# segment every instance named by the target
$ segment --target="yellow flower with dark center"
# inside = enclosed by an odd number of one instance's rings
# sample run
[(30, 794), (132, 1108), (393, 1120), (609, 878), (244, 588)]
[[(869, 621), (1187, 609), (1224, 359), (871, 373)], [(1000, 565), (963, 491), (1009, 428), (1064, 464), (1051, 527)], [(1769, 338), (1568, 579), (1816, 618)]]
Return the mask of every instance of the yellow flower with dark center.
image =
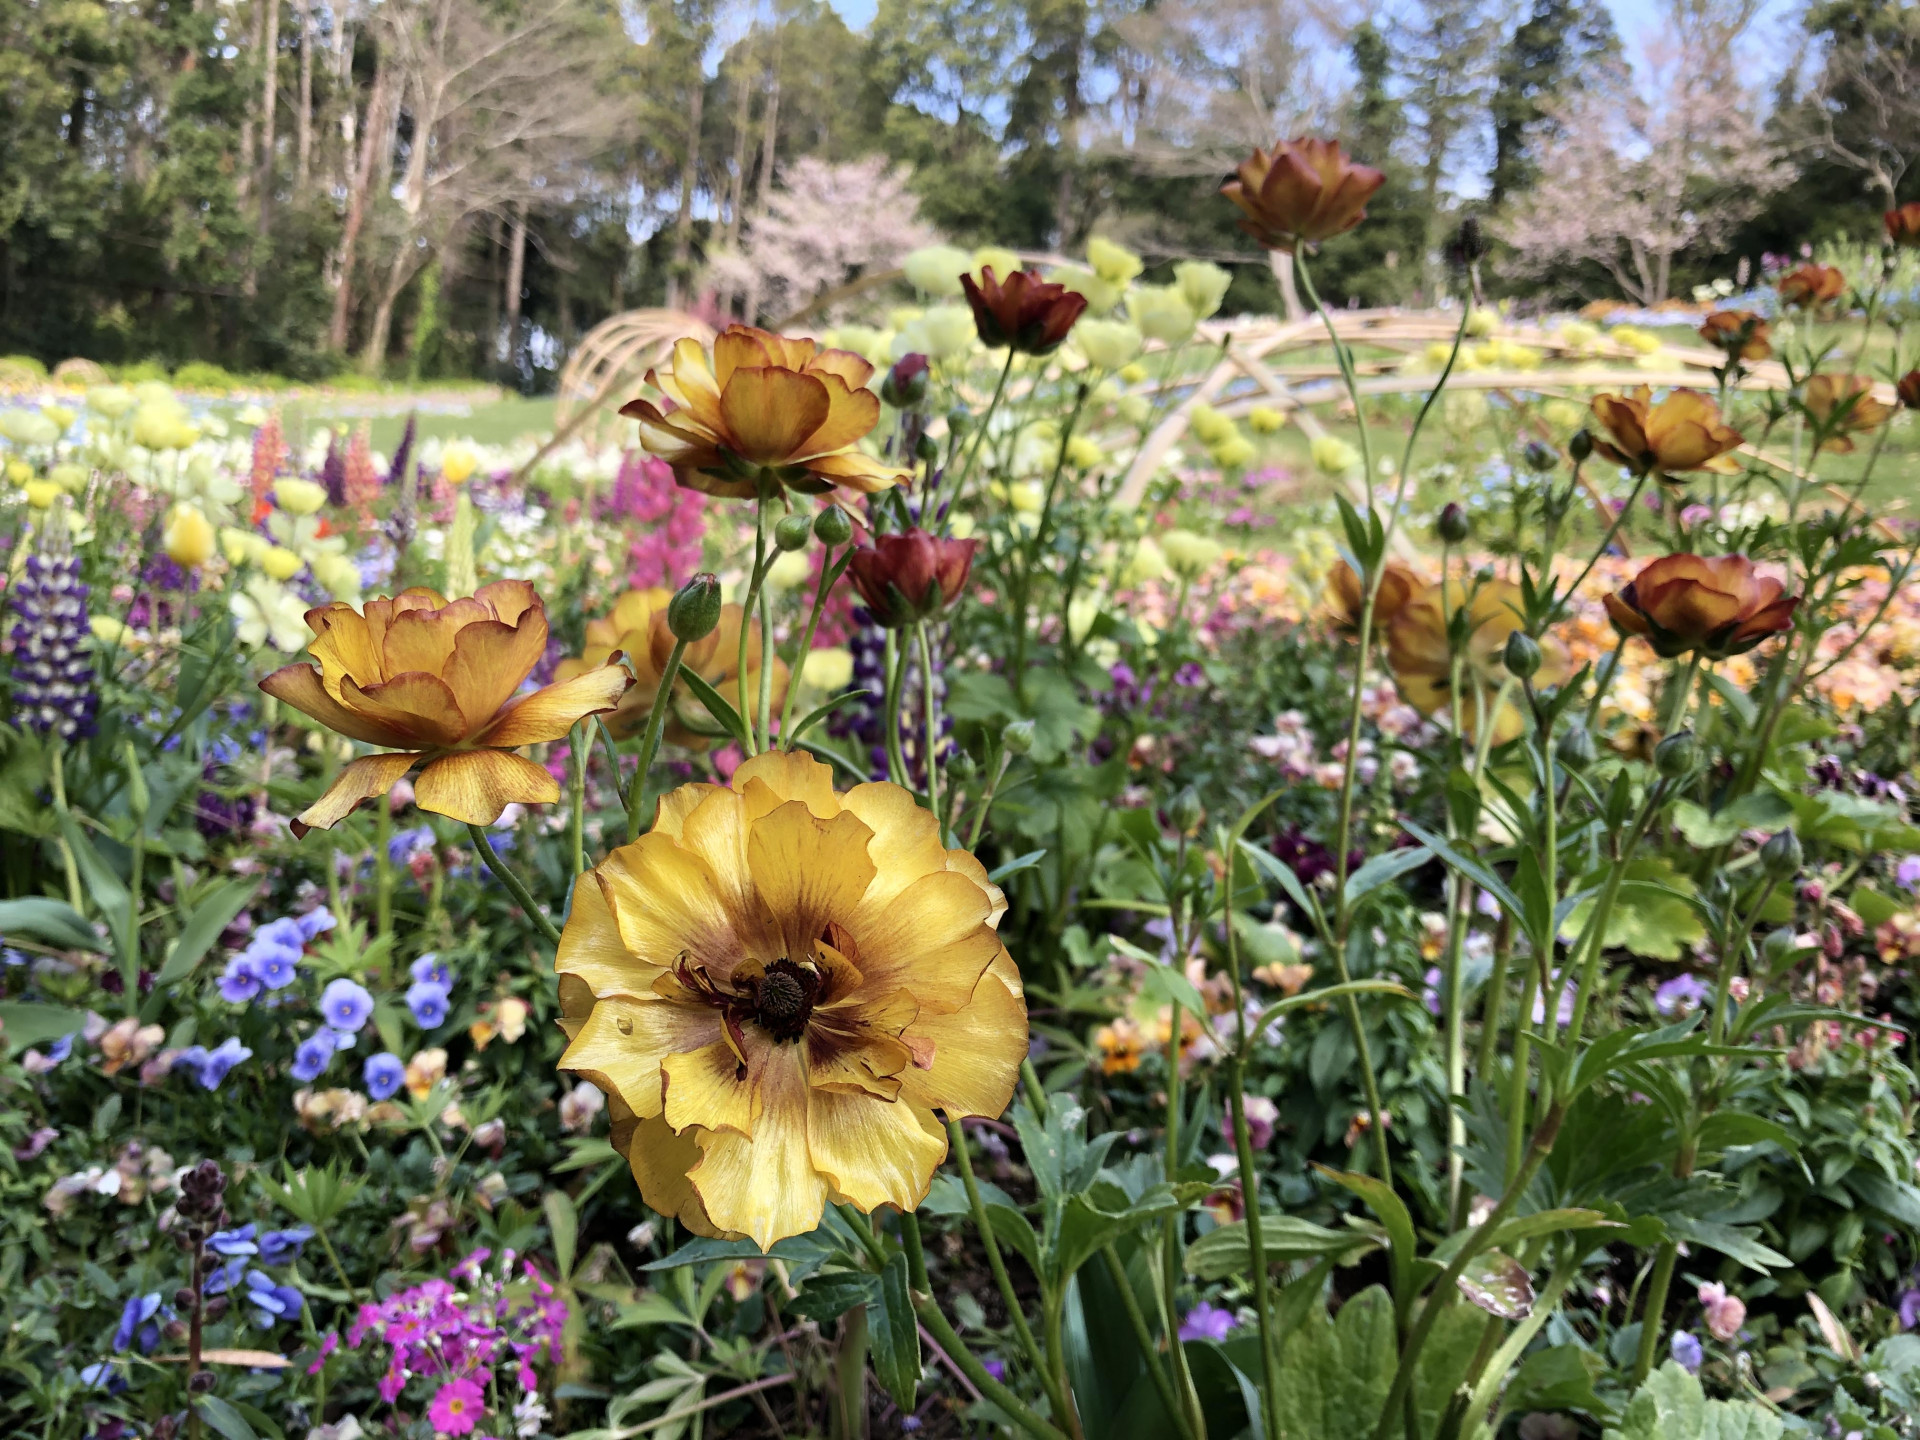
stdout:
[(363, 756), (345, 767), (329, 789), (292, 824), (297, 835), (336, 824), (364, 800), (384, 795), (416, 764), (423, 765), (414, 790), (420, 808), (472, 824), (491, 824), (509, 803), (550, 803), (559, 799), (558, 783), (546, 769), (510, 752), (517, 747), (561, 738), (583, 717), (615, 708), (632, 680), (623, 667), (605, 665), (515, 699), (517, 690), (544, 654), (549, 631), (543, 604), (528, 581), (499, 581), (451, 603), (430, 589), (410, 588), (397, 597), (366, 602), (363, 612), (341, 602), (306, 611), (305, 621), (316, 637), (308, 649), (320, 668), (296, 662), (262, 679), (260, 688), (344, 736), (400, 752)]
[(672, 402), (664, 409), (645, 399), (633, 399), (620, 413), (638, 421), (643, 448), (672, 466), (679, 484), (714, 495), (752, 498), (771, 485), (819, 494), (840, 486), (871, 494), (901, 482), (908, 472), (865, 455), (856, 447), (880, 419), (880, 398), (866, 386), (875, 371), (872, 363), (850, 351), (823, 349), (812, 339), (787, 337), (735, 323), (716, 338), (711, 359), (696, 339), (677, 341), (670, 368), (648, 371), (647, 380)]
[(1008, 1104), (1028, 1041), (1021, 979), (995, 930), (1006, 901), (972, 854), (943, 848), (935, 819), (902, 787), (878, 782), (835, 793), (829, 768), (805, 755), (771, 751), (744, 762), (727, 787), (693, 783), (664, 796), (654, 831), (609, 856), (578, 888), (556, 960), (568, 1047), (559, 1067), (588, 1077), (609, 1096), (615, 1146), (627, 1155), (646, 1204), (704, 1236), (749, 1237), (763, 1248), (816, 1227), (828, 1202), (916, 1208), (948, 1149), (939, 1117), (998, 1116)]
[[(644, 730), (675, 641), (665, 617), (673, 592), (654, 587), (622, 593), (605, 617), (587, 621), (582, 656), (562, 661), (555, 669), (555, 679), (563, 682), (607, 663), (614, 653), (622, 653), (636, 681), (606, 722), (614, 737), (623, 740)], [(739, 641), (744, 615), (738, 603), (723, 606), (716, 630), (684, 651), (681, 666), (699, 675), (731, 702), (738, 705)], [(699, 730), (719, 730), (719, 722), (708, 714), (683, 684), (677, 686), (664, 734), (667, 740), (684, 748), (705, 750), (715, 741)], [(758, 699), (762, 649), (757, 626), (747, 627), (747, 694)], [(773, 659), (772, 712), (777, 714), (785, 696), (789, 675), (787, 665), (776, 655)]]
[[(1426, 586), (1401, 605), (1388, 628), (1388, 663), (1405, 700), (1426, 715), (1451, 714), (1453, 657), (1449, 645), (1449, 616), (1465, 607), (1469, 629), (1461, 655), (1460, 721), (1465, 734), (1476, 734), (1482, 710), (1488, 711), (1496, 744), (1516, 738), (1526, 729), (1523, 714), (1511, 700), (1500, 702), (1500, 692), (1510, 678), (1502, 659), (1508, 636), (1524, 626), (1523, 598), (1519, 586), (1501, 579), (1477, 585), (1456, 579)], [(1567, 675), (1566, 652), (1550, 637), (1541, 638), (1542, 664), (1531, 679), (1536, 688), (1558, 684)]]

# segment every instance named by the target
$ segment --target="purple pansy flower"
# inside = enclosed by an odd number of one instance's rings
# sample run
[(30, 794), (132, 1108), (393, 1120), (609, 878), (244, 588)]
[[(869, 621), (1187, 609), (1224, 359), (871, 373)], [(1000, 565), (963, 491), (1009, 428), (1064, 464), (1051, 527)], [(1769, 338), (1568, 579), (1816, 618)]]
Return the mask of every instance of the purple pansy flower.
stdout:
[(405, 1080), (405, 1067), (399, 1058), (390, 1052), (381, 1052), (367, 1058), (363, 1071), (363, 1079), (369, 1095), (376, 1101), (385, 1101), (398, 1092)]
[(338, 1031), (357, 1033), (372, 1015), (374, 1007), (373, 999), (365, 988), (351, 980), (340, 978), (329, 983), (321, 997), (320, 1008), (327, 1025)]
[(303, 1084), (309, 1084), (325, 1072), (332, 1063), (335, 1047), (331, 1031), (323, 1029), (305, 1040), (297, 1047), (294, 1060), (289, 1069), (290, 1077)]
[(407, 990), (405, 999), (416, 1023), (424, 1030), (433, 1030), (446, 1022), (449, 996), (446, 988), (430, 981), (418, 981)]
[(1237, 1321), (1233, 1313), (1202, 1301), (1188, 1311), (1179, 1328), (1178, 1335), (1182, 1341), (1201, 1340), (1222, 1341), (1235, 1328)]

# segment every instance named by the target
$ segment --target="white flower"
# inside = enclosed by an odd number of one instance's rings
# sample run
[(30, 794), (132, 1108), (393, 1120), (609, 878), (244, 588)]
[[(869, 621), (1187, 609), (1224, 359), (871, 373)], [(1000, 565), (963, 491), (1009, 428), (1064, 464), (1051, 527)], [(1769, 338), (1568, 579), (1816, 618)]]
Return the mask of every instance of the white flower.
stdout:
[(289, 654), (297, 653), (307, 645), (310, 633), (304, 621), (306, 603), (283, 585), (259, 574), (249, 580), (243, 589), (231, 598), (230, 609), (238, 623), (237, 636), (243, 644), (255, 649), (270, 641), (276, 649)]

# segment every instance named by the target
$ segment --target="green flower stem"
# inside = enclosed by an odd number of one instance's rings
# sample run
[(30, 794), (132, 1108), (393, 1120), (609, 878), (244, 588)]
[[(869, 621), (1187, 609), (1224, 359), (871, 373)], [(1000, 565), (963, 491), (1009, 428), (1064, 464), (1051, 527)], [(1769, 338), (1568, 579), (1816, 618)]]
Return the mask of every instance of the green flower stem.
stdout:
[[(999, 376), (988, 406), (975, 423), (975, 432), (963, 466), (955, 480), (952, 492), (956, 501), (963, 495), (966, 483), (970, 479), (991, 419), (1002, 401), (1016, 354), (1010, 345), (1005, 364)], [(949, 514), (955, 513), (951, 508)]]
[(884, 662), (885, 679), (884, 714), (884, 742), (891, 782), (907, 786), (909, 777), (901, 745), (900, 724), (900, 696), (905, 665), (904, 649), (899, 642), (899, 631), (890, 627), (886, 632)]
[(1539, 967), (1529, 965), (1525, 972), (1519, 1008), (1516, 1014), (1514, 1043), (1510, 1059), (1507, 1100), (1508, 1132), (1506, 1151), (1505, 1181), (1510, 1188), (1522, 1162), (1522, 1151), (1527, 1121), (1530, 1048), (1527, 1026), (1534, 1006), (1541, 993)]
[(932, 1297), (917, 1216), (913, 1211), (903, 1211), (899, 1218), (904, 1249), (908, 1259), (915, 1314), (977, 1390), (1036, 1440), (1069, 1440), (1066, 1434), (1028, 1407), (1011, 1389), (993, 1378), (952, 1327)]
[(1426, 1301), (1406, 1337), (1391, 1386), (1374, 1432), (1374, 1440), (1389, 1440), (1393, 1427), (1402, 1418), (1416, 1372), (1419, 1357), (1441, 1313), (1455, 1297), (1458, 1280), (1471, 1262), (1492, 1245), (1495, 1234), (1511, 1213), (1551, 1149), (1565, 1115), (1564, 1104), (1550, 1105), (1534, 1135), (1518, 1175), (1486, 1218), (1470, 1234), (1444, 1272), (1433, 1282)]
[(1312, 280), (1305, 258), (1305, 242), (1296, 239), (1293, 248), (1293, 268), (1307, 294), (1310, 307), (1319, 315), (1328, 334), (1340, 372), (1354, 406), (1369, 503), (1372, 496), (1374, 483), (1372, 449), (1350, 350), (1340, 339), (1330, 313), (1326, 309)]
[(1056, 1414), (1068, 1414), (1065, 1396), (1057, 1391), (1057, 1383), (1027, 1321), (993, 1229), (971, 1161), (969, 1145), (960, 1121), (948, 1117), (946, 1122), (952, 1151), (961, 1173), (974, 1224), (980, 1235), (996, 1285), (999, 1289), (1017, 1339), (1029, 1362), (1040, 1375)]
[(1669, 1241), (1661, 1246), (1657, 1256), (1642, 1315), (1642, 1326), (1631, 1385), (1636, 1388), (1646, 1380), (1653, 1367), (1662, 1328), (1662, 1318), (1678, 1255), (1677, 1243)]
[[(647, 777), (659, 747), (673, 691), (682, 663), (687, 642), (676, 638), (656, 691), (638, 760), (638, 765), (630, 783), (626, 801), (627, 821), (627, 843), (631, 844), (638, 839), (645, 824), (649, 824), (652, 816), (643, 816)], [(613, 758), (617, 785), (618, 759), (616, 754)]]
[(850, 544), (843, 549), (838, 561), (824, 561), (814, 600), (798, 646), (781, 713), (779, 729), (783, 747), (791, 749), (791, 719), (806, 661), (811, 651), (813, 639), (827, 596), (845, 569), (854, 550)]
[(1091, 389), (1083, 383), (1078, 388), (1075, 402), (1063, 427), (1053, 466), (1045, 489), (1042, 509), (1032, 539), (1022, 547), (1020, 574), (1016, 587), (1013, 621), (1014, 656), (1010, 668), (1017, 695), (1023, 691), (1028, 641), (1027, 619), (1035, 568), (1049, 538), (1059, 485), (1071, 440)]
[(1492, 1075), (1498, 1052), (1499, 1038), (1504, 1025), (1505, 1000), (1512, 954), (1512, 918), (1503, 913), (1496, 925), (1492, 968), (1487, 985), (1480, 1040), (1474, 1072), (1476, 1077), (1484, 1081)]
[[(1536, 1299), (1531, 1312), (1512, 1332), (1480, 1373), (1457, 1434), (1470, 1437), (1478, 1432), (1509, 1374), (1533, 1339), (1556, 1312), (1559, 1301), (1579, 1268), (1579, 1246), (1575, 1244), (1566, 1247)], [(1489, 1317), (1490, 1329), (1501, 1322)], [(1476, 1377), (1470, 1373), (1467, 1382), (1473, 1384)]]
[[(1132, 1284), (1113, 1244), (1108, 1242), (1100, 1252), (1111, 1281), (1118, 1293), (1148, 1373), (1164, 1409), (1183, 1440), (1194, 1440), (1189, 1423), (1163, 1367), (1150, 1329)], [(1176, 1337), (1169, 1344), (1179, 1344)]]
[(560, 934), (543, 908), (537, 905), (526, 886), (517, 873), (496, 854), (483, 826), (470, 823), (467, 827), (479, 854), (488, 867), (507, 889), (519, 906), (525, 911), (544, 938), (557, 947), (560, 942)]
[[(755, 697), (748, 693), (749, 626), (753, 623), (761, 590), (770, 561), (768, 553), (767, 516), (771, 499), (763, 492), (756, 508), (755, 555), (747, 592), (743, 598), (737, 647), (736, 684), (737, 709), (745, 731), (745, 749), (748, 757), (756, 753)], [(769, 657), (763, 638), (762, 664), (764, 669)]]
[(1579, 574), (1561, 595), (1549, 620), (1558, 618), (1564, 611), (1567, 602), (1585, 581), (1626, 523), (1650, 476), (1643, 474), (1637, 478), (1624, 505), (1614, 517), (1609, 528)]
[(376, 797), (374, 860), (376, 938), (391, 936), (393, 927), (393, 870), (389, 845), (392, 829), (392, 803), (390, 795)]
[(570, 840), (573, 876), (577, 876), (585, 870), (584, 825), (585, 795), (587, 769), (592, 743), (592, 732), (583, 723), (575, 725), (569, 737), (571, 767), (570, 786), (571, 793)]
[[(1653, 787), (1608, 872), (1593, 911), (1569, 958), (1585, 952), (1568, 1029), (1568, 1045), (1577, 1045), (1588, 1006), (1597, 983), (1599, 967), (1604, 952), (1606, 931), (1632, 856), (1656, 813), (1663, 807), (1668, 796), (1668, 782), (1662, 779)], [(1563, 985), (1553, 985), (1544, 1012), (1549, 1027), (1553, 1026)]]
[[(1184, 1009), (1177, 1001), (1169, 1004), (1170, 1030), (1167, 1049), (1168, 1074), (1165, 1143), (1165, 1177), (1170, 1184), (1177, 1179), (1183, 1104), (1183, 1089), (1180, 1062)], [(1177, 1290), (1182, 1269), (1181, 1215), (1169, 1215), (1162, 1221), (1162, 1299), (1171, 1337), (1178, 1312)], [(1204, 1430), (1197, 1394), (1184, 1352), (1176, 1336), (1168, 1344), (1175, 1386), (1190, 1425), (1197, 1434)]]
[(1029, 1104), (1038, 1119), (1044, 1123), (1049, 1113), (1049, 1106), (1045, 1091), (1031, 1059), (1023, 1058), (1020, 1065), (1020, 1075), (1027, 1092)]
[[(771, 748), (771, 701), (775, 655), (770, 592), (763, 582), (758, 597), (758, 617), (761, 639), (761, 655), (757, 703), (757, 733), (758, 749), (764, 751)], [(797, 686), (798, 676), (789, 675), (789, 690)], [(750, 719), (749, 730), (754, 727)]]
[(996, 763), (994, 773), (990, 776), (978, 802), (972, 821), (967, 846), (969, 850), (976, 849), (987, 820), (993, 798), (1011, 763), (1012, 756), (1003, 750)]
[(939, 816), (939, 767), (936, 761), (939, 735), (936, 698), (933, 680), (933, 656), (927, 623), (923, 620), (916, 623), (915, 628), (921, 664), (925, 734), (923, 763), (926, 773), (928, 810)]
[(1085, 1440), (1083, 1427), (1078, 1415), (1066, 1370), (1063, 1330), (1064, 1291), (1054, 1291), (1043, 1295), (1043, 1320), (1047, 1356), (1053, 1366), (1051, 1375), (1042, 1374), (1050, 1398), (1057, 1394), (1060, 1398), (1055, 1417), (1065, 1425), (1071, 1440)]

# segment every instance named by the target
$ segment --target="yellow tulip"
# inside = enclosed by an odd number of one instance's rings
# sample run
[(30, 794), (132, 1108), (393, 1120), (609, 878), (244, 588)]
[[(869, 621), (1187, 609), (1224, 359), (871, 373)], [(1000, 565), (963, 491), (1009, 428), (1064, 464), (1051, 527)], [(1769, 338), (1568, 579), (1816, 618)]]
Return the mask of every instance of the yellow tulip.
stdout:
[(90, 473), (86, 467), (68, 462), (51, 466), (47, 477), (70, 494), (78, 495), (86, 488)]
[(214, 528), (198, 508), (184, 504), (176, 508), (163, 534), (163, 547), (170, 558), (184, 569), (195, 569), (203, 565), (214, 555), (216, 540)]
[(58, 485), (48, 480), (31, 480), (24, 487), (29, 508), (39, 511), (45, 511), (50, 509), (63, 492)]

